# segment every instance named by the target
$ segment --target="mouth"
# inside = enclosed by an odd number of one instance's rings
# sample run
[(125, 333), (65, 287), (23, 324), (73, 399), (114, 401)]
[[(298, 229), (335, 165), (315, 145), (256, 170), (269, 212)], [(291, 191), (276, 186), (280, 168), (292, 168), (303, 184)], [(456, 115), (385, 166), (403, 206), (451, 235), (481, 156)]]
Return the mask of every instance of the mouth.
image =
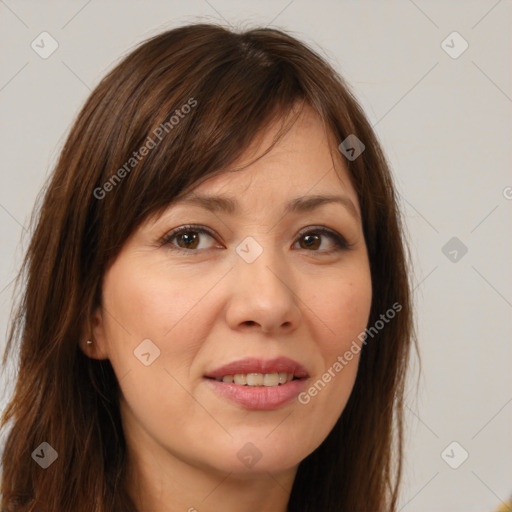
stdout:
[(221, 378), (205, 377), (208, 378), (213, 379), (218, 382), (231, 383), (238, 385), (252, 387), (273, 387), (285, 385), (293, 380), (299, 380), (299, 378), (292, 373), (283, 372), (265, 373), (259, 373), (255, 372), (253, 373), (249, 373), (229, 375), (225, 375)]
[(207, 373), (204, 377), (216, 393), (234, 403), (247, 409), (260, 410), (266, 410), (275, 409), (288, 403), (301, 392), (309, 375), (304, 366), (293, 360), (283, 357), (270, 360), (265, 360), (250, 358), (228, 364)]
[(228, 383), (234, 383), (239, 385), (258, 386), (274, 386), (283, 385), (292, 380), (310, 377), (305, 367), (298, 362), (286, 357), (279, 357), (274, 359), (266, 360), (255, 358), (246, 358), (242, 360), (235, 361), (213, 370), (209, 371), (204, 377)]

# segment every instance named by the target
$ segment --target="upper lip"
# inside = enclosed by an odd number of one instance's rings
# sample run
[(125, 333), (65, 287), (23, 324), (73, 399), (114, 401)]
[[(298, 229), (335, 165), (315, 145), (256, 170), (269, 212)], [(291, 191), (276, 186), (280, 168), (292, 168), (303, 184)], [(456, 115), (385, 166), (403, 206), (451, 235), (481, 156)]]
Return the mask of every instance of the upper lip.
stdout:
[(286, 357), (279, 357), (273, 359), (245, 358), (241, 360), (231, 362), (223, 366), (208, 372), (204, 377), (213, 378), (221, 378), (227, 375), (258, 373), (264, 374), (269, 373), (291, 373), (298, 378), (303, 378), (310, 377), (305, 367), (296, 361)]

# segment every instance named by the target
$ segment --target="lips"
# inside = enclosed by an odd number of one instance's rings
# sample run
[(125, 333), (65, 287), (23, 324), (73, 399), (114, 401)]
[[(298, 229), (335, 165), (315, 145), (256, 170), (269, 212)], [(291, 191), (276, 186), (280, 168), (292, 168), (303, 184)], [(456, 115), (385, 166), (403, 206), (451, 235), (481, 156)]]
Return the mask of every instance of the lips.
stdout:
[(230, 363), (208, 372), (204, 377), (212, 379), (221, 379), (226, 376), (241, 374), (267, 374), (284, 373), (293, 374), (294, 378), (300, 379), (310, 377), (305, 367), (296, 361), (285, 357), (279, 357), (270, 360), (266, 360), (255, 358), (248, 358)]
[(205, 382), (215, 394), (244, 409), (264, 411), (277, 409), (293, 402), (300, 393), (306, 386), (309, 375), (305, 367), (296, 361), (283, 357), (267, 360), (255, 358), (248, 358), (233, 362), (208, 372), (205, 376)]

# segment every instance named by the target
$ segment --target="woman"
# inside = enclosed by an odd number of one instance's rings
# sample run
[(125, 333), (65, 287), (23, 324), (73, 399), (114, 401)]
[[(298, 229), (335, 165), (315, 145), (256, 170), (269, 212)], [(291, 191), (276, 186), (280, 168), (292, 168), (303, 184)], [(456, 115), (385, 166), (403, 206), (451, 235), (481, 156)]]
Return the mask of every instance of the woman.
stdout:
[(24, 266), (24, 297), (14, 320), (4, 360), (19, 340), (20, 366), (15, 392), (3, 416), (3, 426), (12, 421), (3, 456), (2, 511), (233, 511), (396, 511), (401, 472), (403, 392), (412, 335), (410, 288), (400, 221), (390, 173), (374, 132), (342, 78), (310, 48), (284, 32), (265, 28), (236, 33), (219, 26), (198, 24), (167, 31), (140, 45), (101, 81), (85, 104), (72, 129), (45, 194)]

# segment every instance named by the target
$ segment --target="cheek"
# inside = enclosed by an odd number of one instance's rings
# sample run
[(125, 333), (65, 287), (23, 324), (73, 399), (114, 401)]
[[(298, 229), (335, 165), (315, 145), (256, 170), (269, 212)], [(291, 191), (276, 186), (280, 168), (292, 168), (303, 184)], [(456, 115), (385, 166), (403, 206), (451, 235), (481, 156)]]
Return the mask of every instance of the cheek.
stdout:
[(358, 336), (365, 331), (369, 317), (372, 299), (371, 279), (368, 267), (362, 265), (352, 272), (340, 274), (325, 282), (321, 293), (310, 298), (314, 304), (311, 308), (317, 315), (316, 347), (322, 361), (322, 367), (299, 397), (304, 420), (308, 425), (308, 432), (312, 432), (309, 442), (313, 448), (327, 436), (342, 412), (351, 394), (357, 374), (361, 348), (361, 342)]
[[(108, 348), (108, 355), (120, 385), (124, 402), (129, 405), (127, 410), (136, 411), (137, 417), (144, 417), (156, 428), (172, 425), (186, 430), (193, 415), (193, 402), (185, 389), (189, 376), (189, 369), (207, 332), (208, 322), (200, 303), (201, 298), (212, 285), (205, 279), (200, 287), (190, 285), (190, 276), (177, 276), (159, 265), (137, 265), (128, 258), (120, 259), (109, 270), (104, 281), (105, 331)], [(144, 363), (145, 353), (150, 353)], [(187, 409), (188, 415), (181, 415)]]
[(143, 265), (126, 260), (111, 268), (104, 284), (104, 294), (106, 307), (112, 312), (110, 325), (117, 331), (121, 325), (124, 329), (124, 335), (128, 333), (132, 341), (149, 338), (164, 344), (168, 338), (174, 338), (176, 333), (186, 331), (192, 324), (197, 327), (199, 317), (195, 310), (205, 292), (212, 285), (204, 278), (200, 286), (190, 284), (195, 282), (193, 276), (163, 268), (158, 264)]
[[(189, 380), (189, 370), (202, 345), (209, 334), (216, 310), (204, 297), (218, 280), (218, 275), (195, 276), (188, 272), (171, 269), (160, 261), (147, 264), (139, 263), (143, 258), (138, 259), (128, 256), (123, 259), (119, 258), (106, 275), (104, 283), (104, 297), (106, 320), (106, 338), (110, 360), (119, 379), (130, 372), (132, 379), (137, 376), (146, 386), (157, 387), (163, 384), (154, 382), (156, 369), (163, 374), (163, 382), (168, 388), (170, 378), (166, 370), (182, 383)], [(147, 368), (136, 357), (136, 353), (147, 353), (138, 348), (149, 339), (155, 345), (154, 352), (159, 355)]]
[(346, 349), (359, 334), (365, 330), (369, 317), (371, 307), (372, 295), (371, 281), (368, 270), (362, 269), (358, 272), (354, 272), (348, 277), (340, 277), (331, 280), (324, 285), (322, 292), (316, 298), (315, 314), (317, 313), (320, 321), (324, 324), (329, 336), (319, 338), (322, 342), (322, 351), (331, 359), (344, 352)]

